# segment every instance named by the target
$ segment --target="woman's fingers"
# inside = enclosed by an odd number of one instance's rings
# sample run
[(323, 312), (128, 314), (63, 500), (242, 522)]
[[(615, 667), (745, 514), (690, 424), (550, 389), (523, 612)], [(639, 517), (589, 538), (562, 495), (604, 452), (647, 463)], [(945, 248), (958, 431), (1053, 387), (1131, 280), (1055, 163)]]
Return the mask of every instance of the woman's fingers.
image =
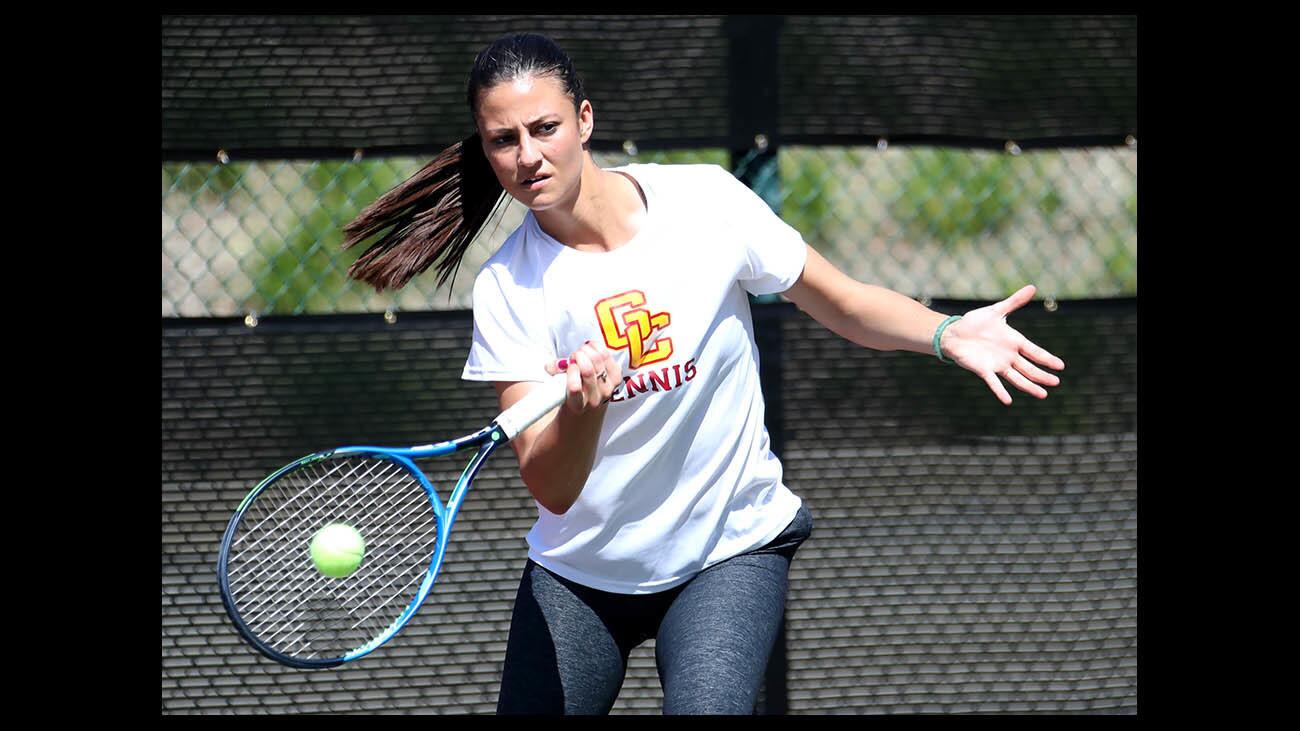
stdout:
[(548, 362), (545, 367), (548, 374), (568, 373), (566, 402), (572, 411), (579, 413), (598, 407), (609, 400), (614, 390), (621, 382), (621, 368), (608, 352), (595, 346), (591, 341), (587, 341), (567, 357)]
[(1046, 390), (1040, 386), (1030, 381), (1024, 374), (1012, 367), (1007, 369), (1000, 375), (1017, 388), (1038, 398), (1042, 399), (1046, 398), (1048, 394)]
[(1010, 395), (995, 373), (989, 372), (983, 376), (983, 379), (989, 387), (1003, 404), (1008, 406), (1013, 402)]
[(974, 325), (969, 334), (964, 327), (956, 332), (970, 339), (969, 353), (958, 362), (968, 369), (977, 373), (1004, 405), (1010, 405), (1012, 401), (1010, 394), (1001, 379), (1018, 389), (1041, 399), (1046, 398), (1048, 393), (1044, 386), (1058, 386), (1061, 379), (1038, 366), (1059, 370), (1066, 368), (1064, 361), (1029, 340), (1005, 323), (1008, 315), (1031, 301), (1037, 290), (1033, 284), (1023, 287), (1007, 298), (990, 306), (969, 312), (966, 320)]
[(1021, 373), (1031, 380), (1039, 384), (1050, 386), (1054, 386), (1059, 385), (1060, 381), (1059, 377), (1044, 371), (1034, 365), (1022, 356), (1018, 356), (1015, 361), (1015, 368)]
[(596, 392), (597, 403), (603, 403), (610, 398), (614, 390), (621, 382), (621, 369), (617, 362), (608, 351), (597, 347), (593, 344), (586, 344), (583, 349), (590, 355), (593, 371), (591, 382)]
[(1062, 359), (1054, 355), (1045, 349), (1026, 339), (1020, 351), (1038, 363), (1056, 370), (1064, 370), (1065, 364)]
[(1031, 301), (1036, 291), (1036, 287), (1031, 284), (1025, 286), (1004, 300), (993, 305), (994, 310), (1004, 318), (1012, 312)]
[(567, 375), (567, 402), (570, 408), (577, 413), (583, 412), (585, 408), (581, 370), (576, 353), (568, 360)]
[(600, 404), (599, 385), (596, 378), (598, 373), (593, 355), (590, 349), (585, 345), (575, 352), (575, 360), (581, 376), (581, 388), (585, 407), (589, 408)]
[(619, 362), (606, 351), (601, 354), (604, 356), (604, 363), (603, 368), (606, 374), (606, 383), (611, 393), (622, 381), (622, 371)]

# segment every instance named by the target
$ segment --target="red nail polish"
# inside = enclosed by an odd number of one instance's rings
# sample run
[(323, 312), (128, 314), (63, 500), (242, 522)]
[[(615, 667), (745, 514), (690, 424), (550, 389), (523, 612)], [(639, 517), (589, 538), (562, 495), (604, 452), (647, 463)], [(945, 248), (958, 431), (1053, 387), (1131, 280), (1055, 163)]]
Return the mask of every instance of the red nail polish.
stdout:
[(558, 360), (556, 365), (559, 370), (563, 371), (567, 370), (569, 362), (567, 358)]

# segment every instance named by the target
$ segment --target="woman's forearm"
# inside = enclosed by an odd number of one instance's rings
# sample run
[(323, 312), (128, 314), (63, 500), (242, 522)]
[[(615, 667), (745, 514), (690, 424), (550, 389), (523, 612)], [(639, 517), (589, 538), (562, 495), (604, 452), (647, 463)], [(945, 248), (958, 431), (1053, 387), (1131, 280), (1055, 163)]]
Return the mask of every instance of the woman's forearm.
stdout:
[(602, 427), (607, 404), (597, 409), (576, 415), (564, 406), (560, 406), (556, 415), (530, 444), (526, 455), (522, 455), (520, 472), (525, 484), (536, 501), (553, 514), (564, 514), (577, 499), (585, 484), (593, 466), (598, 438)]
[(934, 311), (907, 296), (882, 287), (853, 282), (831, 323), (823, 323), (839, 335), (859, 345), (879, 350), (900, 350), (933, 354), (932, 338), (937, 328), (947, 316)]
[[(536, 501), (553, 514), (565, 514), (578, 498), (588, 479), (594, 464), (606, 409), (614, 390), (621, 381), (621, 367), (608, 351), (597, 347), (588, 339), (567, 357), (545, 365), (548, 374), (566, 373), (566, 398), (553, 414), (516, 437), (513, 444), (519, 459), (521, 476)], [(527, 393), (520, 384), (498, 384), (503, 411)]]
[[(904, 295), (883, 287), (858, 282), (837, 269), (809, 246), (804, 272), (794, 286), (785, 292), (785, 296), (821, 324), (838, 335), (860, 346), (880, 350), (902, 350), (933, 354), (932, 337), (946, 316), (932, 310)], [(952, 328), (942, 334), (945, 342)]]

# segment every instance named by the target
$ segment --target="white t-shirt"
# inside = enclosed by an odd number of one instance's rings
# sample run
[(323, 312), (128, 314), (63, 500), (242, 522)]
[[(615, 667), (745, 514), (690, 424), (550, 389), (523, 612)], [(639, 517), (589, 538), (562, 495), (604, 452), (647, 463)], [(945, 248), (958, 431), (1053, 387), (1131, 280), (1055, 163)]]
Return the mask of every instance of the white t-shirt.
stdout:
[(572, 353), (588, 339), (614, 354), (625, 378), (607, 408), (591, 473), (576, 502), (561, 516), (538, 504), (539, 518), (527, 537), (530, 558), (554, 573), (595, 589), (630, 595), (669, 590), (709, 566), (772, 541), (793, 519), (802, 502), (782, 482), (782, 465), (770, 451), (749, 302), (745, 293), (768, 294), (788, 290), (802, 273), (807, 250), (800, 234), (776, 216), (763, 200), (719, 166), (635, 164), (617, 168), (639, 182), (648, 203), (641, 230), (627, 244), (608, 252), (584, 252), (563, 245), (542, 231), (531, 213), (478, 273), (473, 291), (474, 337), (462, 378), (483, 381), (544, 381), (544, 363)]

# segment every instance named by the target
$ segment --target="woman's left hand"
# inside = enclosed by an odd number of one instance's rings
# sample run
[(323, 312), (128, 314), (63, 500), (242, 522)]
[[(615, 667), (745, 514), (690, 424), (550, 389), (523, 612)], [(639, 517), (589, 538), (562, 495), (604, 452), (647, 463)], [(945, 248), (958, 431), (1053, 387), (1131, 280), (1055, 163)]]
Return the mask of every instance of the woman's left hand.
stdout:
[(940, 348), (945, 357), (980, 376), (1003, 404), (1010, 405), (1013, 400), (999, 377), (1004, 378), (1018, 389), (1042, 399), (1049, 395), (1043, 386), (1056, 386), (1061, 382), (1058, 377), (1039, 368), (1034, 363), (1060, 371), (1065, 368), (1064, 361), (1029, 340), (1006, 323), (1007, 316), (1031, 300), (1036, 291), (1034, 285), (1027, 285), (1003, 301), (971, 311), (945, 329), (941, 339)]

